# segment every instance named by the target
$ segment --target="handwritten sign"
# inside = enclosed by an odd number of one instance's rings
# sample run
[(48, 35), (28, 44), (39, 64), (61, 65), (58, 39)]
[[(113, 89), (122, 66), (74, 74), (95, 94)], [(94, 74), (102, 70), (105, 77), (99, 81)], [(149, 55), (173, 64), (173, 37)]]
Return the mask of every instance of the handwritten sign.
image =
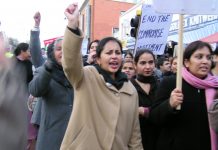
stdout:
[(218, 1), (216, 0), (173, 0), (175, 1), (169, 0), (153, 0), (154, 9), (158, 12), (165, 13), (183, 14), (206, 14), (213, 14), (217, 15), (218, 13)]
[(154, 54), (158, 55), (162, 55), (164, 52), (166, 44), (170, 26), (172, 19), (172, 15), (168, 14), (159, 14), (155, 12), (152, 6), (153, 5), (143, 5), (142, 8), (142, 13), (140, 27), (139, 27), (137, 39), (136, 44), (136, 51), (142, 49), (147, 49), (151, 50)]

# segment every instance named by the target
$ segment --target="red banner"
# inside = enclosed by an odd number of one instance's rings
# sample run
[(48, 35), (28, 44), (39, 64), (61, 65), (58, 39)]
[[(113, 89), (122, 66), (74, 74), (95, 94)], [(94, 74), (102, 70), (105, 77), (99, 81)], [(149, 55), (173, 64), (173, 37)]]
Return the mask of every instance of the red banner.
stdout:
[(52, 38), (50, 39), (44, 40), (44, 43), (45, 47), (46, 47), (54, 41), (59, 38), (63, 38), (63, 36), (61, 36), (59, 37)]

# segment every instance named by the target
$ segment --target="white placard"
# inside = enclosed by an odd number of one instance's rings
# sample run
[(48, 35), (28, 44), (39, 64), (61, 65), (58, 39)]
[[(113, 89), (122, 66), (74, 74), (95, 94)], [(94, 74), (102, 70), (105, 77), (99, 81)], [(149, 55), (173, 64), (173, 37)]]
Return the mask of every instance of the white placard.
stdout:
[(84, 38), (82, 43), (81, 52), (82, 50), (82, 55), (86, 55), (87, 54), (88, 40), (87, 38)]
[(152, 6), (153, 5), (143, 5), (142, 10), (141, 21), (138, 33), (136, 44), (136, 51), (140, 49), (147, 49), (151, 50), (154, 54), (158, 55), (162, 55), (164, 52), (167, 41), (167, 39), (171, 22), (172, 22), (172, 15), (168, 14), (159, 14), (155, 12)]
[(217, 15), (218, 13), (218, 0), (153, 0), (153, 3), (155, 11), (162, 13), (166, 13), (183, 14), (196, 14), (206, 15), (213, 14)]

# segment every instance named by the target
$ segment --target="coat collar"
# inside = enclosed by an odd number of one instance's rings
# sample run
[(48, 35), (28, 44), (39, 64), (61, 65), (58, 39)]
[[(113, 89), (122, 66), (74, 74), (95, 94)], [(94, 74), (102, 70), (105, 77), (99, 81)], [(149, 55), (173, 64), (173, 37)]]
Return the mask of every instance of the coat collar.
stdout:
[(130, 81), (126, 82), (125, 81), (121, 89), (120, 90), (116, 90), (118, 89), (110, 83), (106, 82), (105, 83), (104, 77), (100, 74), (99, 73), (95, 67), (91, 66), (85, 68), (88, 69), (88, 68), (92, 70), (92, 72), (93, 70), (95, 74), (100, 76), (100, 78), (106, 87), (111, 90), (117, 93), (124, 93), (129, 95), (133, 95), (135, 91), (136, 91), (134, 87)]
[[(121, 89), (119, 90), (115, 89), (117, 88), (115, 87), (111, 84), (104, 81), (106, 87), (111, 90), (115, 92), (124, 93), (130, 95), (134, 94), (134, 88), (130, 82), (131, 81), (126, 82), (125, 81)], [(103, 76), (102, 79), (104, 80)]]

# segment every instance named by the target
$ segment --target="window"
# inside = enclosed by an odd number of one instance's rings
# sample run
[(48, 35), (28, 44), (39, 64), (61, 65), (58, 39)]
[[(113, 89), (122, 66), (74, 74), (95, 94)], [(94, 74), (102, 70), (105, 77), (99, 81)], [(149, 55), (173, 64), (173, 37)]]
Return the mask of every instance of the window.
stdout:
[(119, 28), (115, 27), (113, 27), (112, 30), (112, 36), (116, 38), (118, 38), (119, 30)]

